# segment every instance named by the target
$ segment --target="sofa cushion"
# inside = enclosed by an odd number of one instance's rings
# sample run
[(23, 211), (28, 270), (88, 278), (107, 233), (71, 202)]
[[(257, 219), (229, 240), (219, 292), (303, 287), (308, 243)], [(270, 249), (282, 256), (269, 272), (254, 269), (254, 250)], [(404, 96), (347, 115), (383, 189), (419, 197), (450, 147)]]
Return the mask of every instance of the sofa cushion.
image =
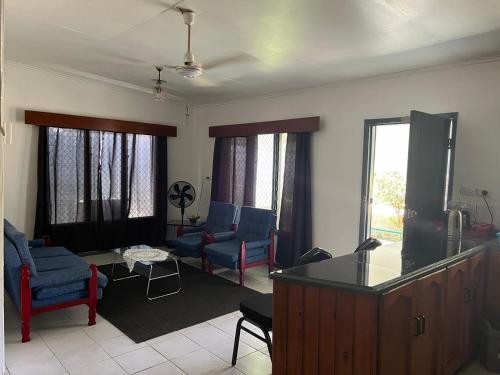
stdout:
[[(83, 290), (56, 296), (50, 298), (38, 299), (32, 299), (32, 308), (37, 308), (73, 301), (81, 299), (88, 298), (88, 290)], [(97, 292), (97, 298), (101, 300), (103, 293), (103, 289), (98, 287)]]
[(31, 275), (36, 275), (37, 271), (36, 266), (29, 250), (28, 241), (24, 233), (18, 231), (8, 220), (4, 219), (4, 234), (11, 242), (14, 246), (17, 251), (19, 257), (24, 265), (29, 265)]
[(176, 247), (176, 248), (180, 247), (186, 249), (194, 251), (197, 250), (201, 250), (202, 239), (200, 234), (191, 234), (189, 235), (185, 235), (174, 240), (173, 243)]
[(21, 268), (23, 264), (15, 247), (13, 243), (4, 235), (4, 282), (5, 288), (10, 297), (15, 304), (18, 309), (20, 309), (20, 288)]
[[(233, 240), (217, 243), (210, 244), (204, 247), (204, 251), (210, 261), (217, 259), (224, 260), (224, 265), (228, 264), (239, 263), (239, 260), (241, 243), (239, 240), (235, 239)], [(246, 254), (246, 261), (254, 261), (255, 258), (264, 259), (267, 255), (267, 247), (255, 247), (257, 248), (247, 249)], [(215, 262), (213, 263), (220, 264)]]
[[(34, 299), (41, 299), (50, 298), (62, 295), (79, 291), (88, 291), (89, 279), (77, 281), (54, 286), (43, 286), (32, 288), (33, 296)], [(98, 288), (104, 288), (107, 284), (107, 277), (98, 271)], [(41, 271), (39, 274), (43, 274)]]
[(53, 271), (67, 268), (72, 267), (79, 267), (83, 266), (88, 268), (88, 263), (80, 257), (75, 255), (71, 256), (55, 256), (51, 257), (35, 258), (34, 261), (38, 271), (40, 272), (49, 271)]
[(41, 258), (59, 256), (75, 256), (73, 253), (63, 247), (32, 247), (31, 249), (30, 247), (30, 252), (33, 258)]

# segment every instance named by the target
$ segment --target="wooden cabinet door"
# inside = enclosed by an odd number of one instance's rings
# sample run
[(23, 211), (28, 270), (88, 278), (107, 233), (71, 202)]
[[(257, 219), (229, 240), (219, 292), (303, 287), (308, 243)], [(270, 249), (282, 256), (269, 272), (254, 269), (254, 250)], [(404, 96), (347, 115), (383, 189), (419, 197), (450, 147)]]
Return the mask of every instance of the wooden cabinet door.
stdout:
[(480, 336), (480, 319), (482, 318), (483, 312), (486, 268), (485, 253), (481, 252), (470, 259), (469, 276), (469, 289), (468, 294), (469, 305), (467, 310), (468, 314), (466, 324), (466, 351), (467, 359), (472, 357), (476, 352), (478, 347)]
[(469, 283), (469, 260), (464, 260), (452, 266), (447, 269), (447, 284), (444, 323), (445, 327), (444, 342), (444, 374), (453, 374), (460, 368), (466, 357), (466, 322), (468, 305), (466, 301), (467, 297), (467, 290)]
[(381, 299), (379, 326), (379, 331), (378, 374), (393, 375), (409, 374), (412, 366), (412, 344), (413, 338), (416, 333), (417, 326), (415, 318), (416, 312), (417, 283), (412, 282), (382, 295)]
[(491, 249), (488, 253), (488, 257), (487, 268), (488, 266), (485, 290), (486, 291), (485, 300), (485, 317), (496, 317), (500, 316), (500, 251), (497, 249)]
[(413, 337), (412, 364), (411, 375), (440, 375), (442, 371), (443, 326), (446, 284), (446, 270), (442, 270), (438, 272), (417, 280), (417, 313), (424, 322), (421, 334)]

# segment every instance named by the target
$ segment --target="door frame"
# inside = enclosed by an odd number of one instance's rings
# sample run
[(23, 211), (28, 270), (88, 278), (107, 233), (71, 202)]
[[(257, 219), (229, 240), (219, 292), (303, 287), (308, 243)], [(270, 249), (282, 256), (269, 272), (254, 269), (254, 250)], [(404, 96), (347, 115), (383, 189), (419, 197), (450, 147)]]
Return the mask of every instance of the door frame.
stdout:
[[(366, 239), (368, 222), (370, 213), (369, 210), (369, 194), (372, 182), (371, 179), (371, 173), (373, 168), (374, 150), (370, 145), (373, 145), (374, 139), (374, 126), (392, 125), (410, 123), (410, 116), (403, 116), (397, 117), (370, 119), (365, 119), (364, 124), (363, 157), (362, 162), (361, 202), (360, 207), (359, 234), (359, 244)], [(445, 113), (435, 114), (433, 115), (448, 118), (451, 122), (451, 135), (449, 147), (450, 151), (448, 189), (448, 199), (451, 199), (453, 188), (454, 162), (457, 130), (458, 116), (458, 112)]]

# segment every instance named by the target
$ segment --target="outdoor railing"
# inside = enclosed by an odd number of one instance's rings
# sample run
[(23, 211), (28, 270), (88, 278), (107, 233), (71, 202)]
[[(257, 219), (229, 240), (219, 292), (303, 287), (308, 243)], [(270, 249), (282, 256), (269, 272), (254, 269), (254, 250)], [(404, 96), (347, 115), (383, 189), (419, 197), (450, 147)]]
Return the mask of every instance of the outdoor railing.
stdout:
[(372, 227), (371, 230), (372, 233), (375, 232), (378, 234), (374, 236), (378, 239), (392, 241), (398, 242), (403, 240), (403, 232), (394, 230), (380, 228)]

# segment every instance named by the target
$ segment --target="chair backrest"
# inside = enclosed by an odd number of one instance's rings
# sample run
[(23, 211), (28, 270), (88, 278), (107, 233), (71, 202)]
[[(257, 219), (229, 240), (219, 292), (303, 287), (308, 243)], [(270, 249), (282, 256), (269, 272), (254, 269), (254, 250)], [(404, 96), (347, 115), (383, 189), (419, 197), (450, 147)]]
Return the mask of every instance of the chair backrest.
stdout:
[(320, 248), (313, 248), (307, 252), (302, 255), (298, 260), (296, 264), (297, 266), (312, 263), (319, 262), (327, 259), (331, 259), (332, 258), (332, 254), (325, 250)]
[(249, 242), (263, 240), (269, 238), (270, 231), (276, 229), (276, 214), (271, 210), (255, 208), (256, 207), (249, 207), (245, 206), (240, 208), (240, 216), (236, 236), (237, 240)]
[(370, 237), (364, 241), (355, 249), (354, 253), (361, 251), (373, 250), (382, 245), (382, 243), (378, 240), (374, 238)]
[(8, 220), (4, 219), (4, 242), (6, 237), (8, 238), (14, 247), (23, 265), (29, 265), (30, 269), (30, 274), (36, 277), (37, 273), (36, 268), (32, 257), (29, 248), (28, 241), (24, 233), (17, 230)]
[(20, 310), (20, 289), (21, 271), (21, 267), (23, 264), (15, 246), (4, 234), (4, 285), (7, 292), (19, 310)]
[(206, 231), (209, 233), (215, 233), (226, 232), (231, 230), (236, 218), (237, 212), (237, 206), (229, 203), (220, 202), (212, 201), (210, 205), (206, 225)]

